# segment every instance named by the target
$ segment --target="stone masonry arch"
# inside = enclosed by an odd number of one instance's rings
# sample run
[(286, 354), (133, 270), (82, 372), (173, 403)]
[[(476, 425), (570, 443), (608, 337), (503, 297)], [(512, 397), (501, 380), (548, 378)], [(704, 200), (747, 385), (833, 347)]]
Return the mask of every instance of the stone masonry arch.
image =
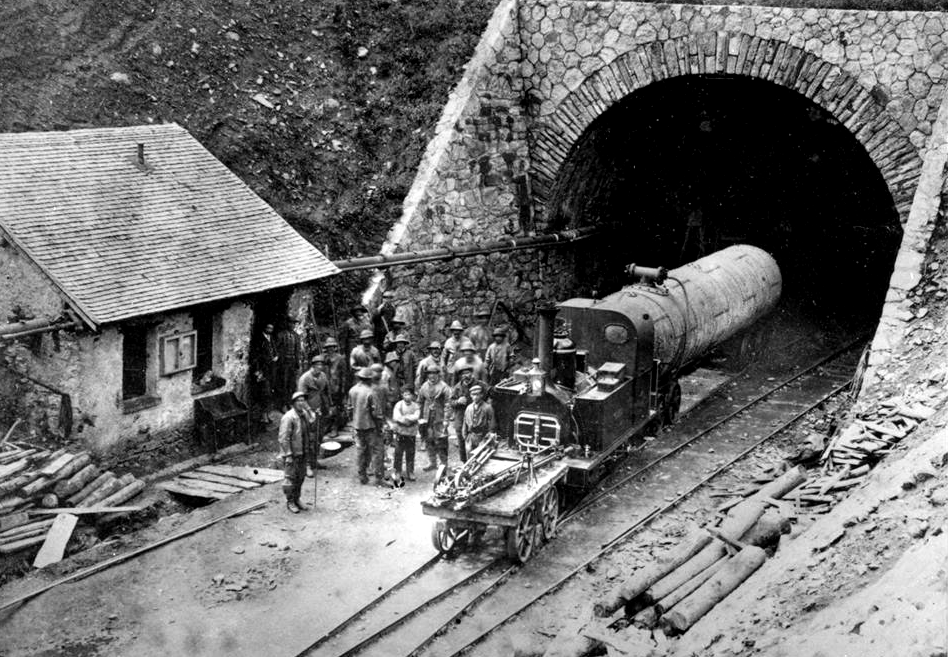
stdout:
[(610, 107), (638, 89), (657, 81), (688, 75), (726, 74), (761, 79), (797, 92), (826, 110), (851, 132), (862, 145), (886, 181), (899, 216), (905, 222), (921, 170), (922, 160), (909, 135), (885, 107), (886, 93), (878, 87), (867, 87), (854, 74), (782, 39), (760, 37), (736, 31), (716, 31), (652, 41), (625, 52), (589, 75), (557, 104), (553, 112), (540, 118), (534, 132), (532, 153), (534, 201), (541, 205), (549, 201), (560, 170), (574, 145), (592, 123)]

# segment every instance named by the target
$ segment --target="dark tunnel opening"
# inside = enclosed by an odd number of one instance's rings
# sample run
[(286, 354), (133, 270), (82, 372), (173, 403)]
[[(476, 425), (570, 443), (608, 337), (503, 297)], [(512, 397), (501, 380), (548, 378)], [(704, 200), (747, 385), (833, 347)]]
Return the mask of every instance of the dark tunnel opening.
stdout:
[(778, 262), (784, 278), (783, 307), (821, 326), (861, 330), (877, 322), (902, 235), (899, 218), (884, 178), (853, 134), (824, 110), (801, 95), (769, 82), (734, 76), (689, 76), (654, 83), (627, 96), (596, 120), (577, 143), (564, 164), (549, 202), (555, 228), (596, 225), (606, 227), (605, 237), (577, 257), (578, 296), (603, 296), (624, 285), (623, 266), (630, 263), (672, 268), (735, 243), (750, 243), (769, 251)]

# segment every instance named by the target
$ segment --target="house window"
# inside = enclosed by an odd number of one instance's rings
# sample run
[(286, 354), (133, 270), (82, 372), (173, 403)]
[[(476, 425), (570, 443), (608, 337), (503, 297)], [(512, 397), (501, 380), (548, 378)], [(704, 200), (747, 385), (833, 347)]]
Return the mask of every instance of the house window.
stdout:
[(127, 326), (123, 328), (122, 354), (123, 358), (123, 367), (122, 390), (123, 400), (133, 399), (145, 395), (147, 391), (146, 381), (147, 359), (147, 327)]
[(162, 376), (166, 376), (179, 372), (195, 368), (196, 364), (196, 331), (190, 331), (185, 333), (159, 336), (159, 371)]

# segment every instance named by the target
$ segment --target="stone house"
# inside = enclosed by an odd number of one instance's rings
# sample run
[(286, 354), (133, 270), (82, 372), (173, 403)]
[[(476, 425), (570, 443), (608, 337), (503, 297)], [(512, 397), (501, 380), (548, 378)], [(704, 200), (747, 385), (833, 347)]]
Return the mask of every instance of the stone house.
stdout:
[(34, 432), (63, 436), (72, 427), (89, 449), (101, 452), (131, 439), (187, 427), (193, 419), (195, 398), (230, 390), (246, 402), (251, 338), (267, 323), (283, 316), (301, 284), (336, 273), (337, 269), (184, 129), (176, 124), (162, 125), (0, 135), (0, 426), (9, 426), (15, 416), (27, 421)]

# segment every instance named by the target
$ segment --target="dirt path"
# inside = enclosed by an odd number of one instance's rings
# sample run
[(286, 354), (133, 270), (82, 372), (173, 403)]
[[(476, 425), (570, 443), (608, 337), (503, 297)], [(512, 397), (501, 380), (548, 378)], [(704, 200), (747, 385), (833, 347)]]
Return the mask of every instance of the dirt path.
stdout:
[[(428, 538), (428, 522), (417, 505), (430, 490), (431, 473), (422, 473), (419, 481), (397, 490), (358, 485), (352, 478), (354, 449), (327, 461), (328, 469), (319, 471), (319, 502), (316, 510), (294, 516), (285, 511), (280, 484), (264, 486), (178, 517), (169, 517), (134, 538), (142, 545), (262, 499), (271, 501), (265, 508), (223, 522), (78, 582), (59, 586), (0, 618), (0, 655), (292, 655), (304, 648), (350, 613), (434, 554)], [(60, 575), (34, 575), (6, 587), (0, 598), (10, 599)], [(306, 480), (302, 499), (312, 500), (312, 480)]]

